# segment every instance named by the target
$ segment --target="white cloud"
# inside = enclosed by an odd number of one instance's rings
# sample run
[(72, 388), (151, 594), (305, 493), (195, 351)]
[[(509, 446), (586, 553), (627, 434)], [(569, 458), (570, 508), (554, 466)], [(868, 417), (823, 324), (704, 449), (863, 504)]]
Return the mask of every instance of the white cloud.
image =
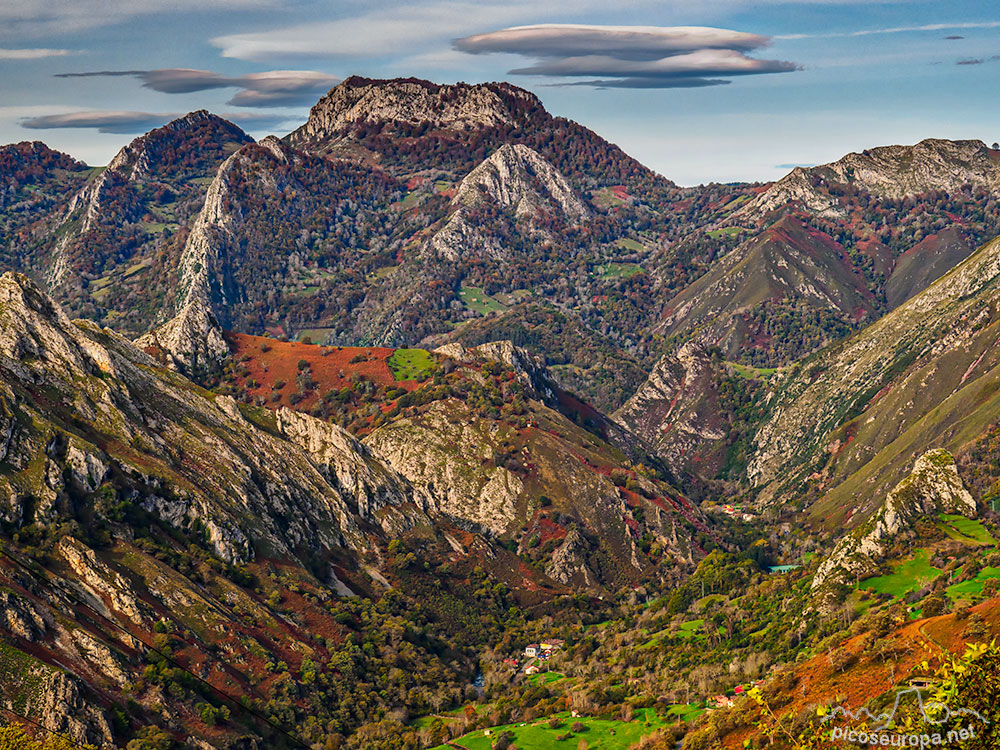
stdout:
[[(135, 134), (142, 133), (183, 116), (183, 112), (160, 113), (118, 110), (86, 110), (68, 111), (63, 107), (44, 107), (8, 108), (0, 107), (0, 119), (7, 115), (19, 116), (21, 128), (36, 130), (90, 129), (101, 133), (122, 134)], [(219, 116), (255, 132), (270, 130), (287, 123), (301, 123), (301, 114), (294, 112), (280, 112), (252, 113), (244, 111), (223, 113)]]
[(55, 2), (51, 0), (7, 0), (0, 3), (0, 38), (18, 38), (71, 33), (111, 25), (136, 17), (167, 13), (189, 13), (201, 11), (231, 10), (272, 6), (274, 0), (213, 0), (209, 4), (203, 0), (72, 0)]
[(103, 133), (119, 133), (123, 134), (136, 133), (161, 125), (179, 116), (175, 113), (157, 113), (130, 111), (121, 111), (89, 110), (43, 115), (22, 120), (21, 126), (27, 129), (51, 129), (82, 128), (95, 129)]
[(586, 25), (578, 24), (540, 24), (528, 26), (513, 27), (459, 39), (455, 43), (456, 49), (473, 54), (502, 52), (544, 57), (606, 54), (631, 59), (657, 59), (665, 56), (705, 49), (722, 49), (748, 51), (766, 46), (770, 39), (761, 35), (710, 27), (675, 26), (671, 27)]
[(771, 42), (768, 37), (744, 32), (708, 27), (637, 27), (547, 24), (525, 27), (515, 27), (459, 39), (454, 42), (455, 48), (473, 54), (502, 53), (523, 55), (536, 58), (532, 65), (511, 70), (511, 74), (547, 76), (561, 78), (600, 77), (590, 81), (578, 81), (571, 84), (624, 88), (662, 88), (707, 86), (727, 83), (726, 77), (794, 71), (799, 68), (792, 62), (752, 58), (745, 53), (767, 46)]
[(789, 40), (824, 38), (842, 38), (861, 37), (873, 35), (925, 32), (932, 32), (956, 30), (985, 29), (991, 29), (1000, 28), (1000, 21), (991, 21), (987, 22), (967, 22), (943, 23), (909, 26), (901, 26), (876, 29), (869, 29), (846, 32), (835, 32), (812, 34), (799, 34), (777, 35), (774, 39)]
[(185, 94), (215, 89), (230, 88), (240, 89), (228, 103), (234, 106), (249, 107), (276, 107), (301, 105), (314, 103), (318, 95), (323, 94), (339, 82), (340, 78), (317, 71), (287, 70), (270, 71), (230, 77), (207, 70), (183, 68), (148, 70), (112, 70), (57, 74), (63, 78), (119, 77), (125, 76), (139, 78), (145, 88), (167, 94)]
[(66, 49), (36, 48), (0, 48), (0, 60), (33, 60), (54, 57), (59, 57), (73, 54), (70, 50)]
[(471, 2), (444, 2), (425, 5), (416, 5), (377, 11), (351, 18), (293, 26), (260, 32), (221, 36), (212, 40), (224, 57), (253, 60), (267, 59), (278, 56), (316, 56), (320, 57), (355, 56), (373, 56), (411, 50), (414, 44), (422, 45), (468, 31), (480, 23), (484, 17), (491, 19), (520, 13), (515, 4), (506, 8), (483, 8)]

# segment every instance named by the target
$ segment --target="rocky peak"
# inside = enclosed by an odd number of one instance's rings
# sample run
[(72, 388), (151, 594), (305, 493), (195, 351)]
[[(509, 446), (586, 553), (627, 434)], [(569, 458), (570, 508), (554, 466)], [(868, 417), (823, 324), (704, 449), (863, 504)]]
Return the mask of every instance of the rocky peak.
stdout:
[(216, 141), (243, 144), (253, 140), (236, 125), (204, 110), (200, 110), (188, 114), (136, 138), (120, 150), (98, 177), (78, 192), (69, 203), (67, 217), (82, 207), (86, 210), (81, 231), (87, 232), (97, 220), (106, 190), (119, 182), (140, 181), (150, 177), (168, 152), (182, 151), (189, 147), (196, 152), (200, 148), (197, 141), (206, 136)]
[(971, 518), (976, 518), (977, 504), (960, 479), (954, 458), (942, 448), (926, 452), (916, 460), (911, 474), (898, 483), (872, 517), (839, 542), (830, 557), (822, 563), (814, 577), (812, 584), (814, 591), (829, 582), (873, 575), (895, 538), (912, 529), (918, 519), (936, 519), (939, 513), (956, 514)]
[[(216, 303), (226, 304), (224, 287), (219, 281), (220, 249), (225, 237), (232, 234), (234, 219), (224, 208), (224, 199), (229, 190), (228, 179), (237, 161), (247, 157), (244, 151), (240, 150), (229, 157), (220, 167), (207, 191), (204, 204), (191, 229), (179, 262), (177, 299), (173, 317), (156, 329), (137, 339), (139, 347), (155, 347), (168, 354), (174, 364), (192, 365), (205, 358), (216, 359), (227, 355), (228, 348), (222, 335), (222, 328), (214, 312)], [(276, 151), (283, 157), (282, 145), (276, 146), (265, 139), (263, 146), (272, 156)]]
[(0, 278), (0, 357), (7, 358), (13, 366), (23, 370), (32, 369), (36, 366), (57, 367), (69, 376), (94, 370), (113, 373), (114, 367), (108, 352), (83, 334), (68, 318), (26, 275), (7, 271)]
[(914, 145), (895, 145), (874, 148), (848, 154), (836, 162), (811, 168), (798, 167), (738, 211), (735, 216), (758, 220), (773, 211), (791, 203), (798, 203), (811, 212), (830, 217), (841, 216), (843, 212), (838, 203), (820, 186), (834, 184), (849, 185), (883, 198), (898, 199), (934, 190), (955, 191), (967, 184), (1000, 193), (1000, 152), (994, 151), (978, 140), (953, 141), (944, 139), (926, 139)]
[(288, 137), (293, 144), (303, 142), (314, 143), (361, 123), (417, 124), (426, 123), (438, 128), (457, 130), (515, 123), (523, 118), (525, 112), (541, 108), (541, 102), (529, 92), (506, 83), (469, 85), (464, 83), (441, 85), (414, 78), (385, 80), (350, 77), (335, 87), (312, 108), (308, 121)]
[(557, 208), (570, 220), (581, 220), (590, 213), (583, 201), (574, 193), (564, 176), (534, 150), (522, 144), (505, 144), (473, 170), (461, 183), (453, 200), (454, 205), (471, 205), (484, 199), (490, 199), (505, 207), (513, 209), (518, 216), (533, 216), (540, 208)]
[(506, 254), (505, 245), (469, 218), (468, 213), (477, 206), (489, 202), (511, 211), (519, 218), (531, 219), (541, 211), (547, 211), (569, 223), (579, 222), (591, 215), (588, 207), (575, 193), (563, 175), (531, 148), (520, 144), (505, 144), (470, 172), (461, 182), (452, 201), (453, 211), (446, 224), (431, 240), (431, 246), (438, 255), (454, 260), (476, 250), (499, 258)]
[(453, 342), (437, 348), (435, 352), (464, 363), (480, 363), (490, 361), (496, 361), (509, 367), (516, 373), (519, 380), (538, 395), (541, 400), (552, 403), (556, 400), (556, 383), (548, 370), (540, 360), (525, 349), (516, 346), (509, 340), (499, 340), (468, 348), (457, 342)]
[(664, 355), (654, 366), (648, 378), (636, 392), (613, 416), (618, 423), (638, 436), (661, 458), (675, 474), (682, 475), (690, 469), (692, 462), (707, 463), (717, 470), (720, 466), (719, 452), (728, 433), (719, 413), (716, 379), (718, 374), (708, 351), (696, 341), (688, 341), (674, 351)]

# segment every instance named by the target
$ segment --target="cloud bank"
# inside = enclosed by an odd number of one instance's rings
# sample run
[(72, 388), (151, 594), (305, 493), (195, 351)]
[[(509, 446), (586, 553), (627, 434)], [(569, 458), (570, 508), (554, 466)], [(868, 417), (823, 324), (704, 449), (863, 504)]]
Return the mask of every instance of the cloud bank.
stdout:
[(64, 78), (130, 76), (141, 80), (146, 88), (166, 94), (185, 94), (215, 89), (236, 88), (240, 90), (227, 102), (232, 106), (245, 107), (277, 107), (305, 105), (314, 103), (319, 95), (324, 94), (341, 80), (334, 76), (316, 71), (279, 70), (229, 77), (207, 70), (180, 68), (147, 70), (114, 70), (58, 74)]
[(52, 57), (60, 57), (72, 54), (70, 50), (66, 49), (38, 48), (0, 48), (0, 60), (34, 60)]
[(161, 125), (177, 117), (176, 114), (155, 113), (131, 111), (80, 111), (39, 116), (22, 120), (21, 126), (28, 129), (53, 129), (84, 128), (95, 129), (103, 133), (128, 134), (144, 131)]
[(730, 77), (795, 71), (799, 67), (792, 62), (754, 58), (746, 54), (770, 45), (770, 38), (756, 34), (709, 27), (660, 27), (569, 25), (547, 24), (509, 28), (454, 40), (454, 48), (470, 54), (508, 53), (536, 58), (531, 65), (511, 70), (511, 74), (544, 76), (567, 79), (566, 84), (621, 88), (685, 88), (727, 84)]
[[(86, 111), (59, 112), (21, 119), (20, 124), (23, 128), (39, 130), (44, 129), (92, 129), (102, 133), (119, 134), (139, 134), (163, 125), (185, 115), (179, 112), (164, 113), (112, 110), (92, 110)], [(247, 130), (258, 132), (272, 130), (291, 121), (298, 122), (298, 118), (293, 115), (281, 113), (259, 113), (236, 112), (221, 114), (220, 117), (235, 123)]]

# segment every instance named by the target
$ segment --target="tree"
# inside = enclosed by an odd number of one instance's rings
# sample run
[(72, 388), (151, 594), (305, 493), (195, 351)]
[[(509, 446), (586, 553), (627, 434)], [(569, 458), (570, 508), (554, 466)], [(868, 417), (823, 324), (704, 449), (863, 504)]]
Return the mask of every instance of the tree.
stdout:
[(0, 750), (81, 750), (97, 750), (91, 745), (81, 745), (60, 734), (49, 734), (42, 740), (36, 740), (29, 737), (21, 726), (13, 725), (0, 726)]
[(927, 598), (924, 603), (922, 609), (923, 615), (926, 617), (934, 617), (945, 613), (947, 605), (943, 597), (935, 595)]

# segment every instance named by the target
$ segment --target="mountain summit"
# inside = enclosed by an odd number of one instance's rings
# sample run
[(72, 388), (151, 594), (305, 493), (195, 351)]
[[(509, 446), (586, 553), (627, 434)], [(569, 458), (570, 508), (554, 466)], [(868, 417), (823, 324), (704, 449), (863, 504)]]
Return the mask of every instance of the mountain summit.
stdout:
[(536, 95), (507, 83), (441, 85), (415, 78), (388, 80), (378, 80), (352, 76), (335, 87), (312, 108), (307, 122), (288, 136), (293, 145), (314, 146), (350, 128), (366, 125), (408, 125), (460, 131), (472, 128), (509, 125), (525, 121), (529, 112), (542, 106)]

